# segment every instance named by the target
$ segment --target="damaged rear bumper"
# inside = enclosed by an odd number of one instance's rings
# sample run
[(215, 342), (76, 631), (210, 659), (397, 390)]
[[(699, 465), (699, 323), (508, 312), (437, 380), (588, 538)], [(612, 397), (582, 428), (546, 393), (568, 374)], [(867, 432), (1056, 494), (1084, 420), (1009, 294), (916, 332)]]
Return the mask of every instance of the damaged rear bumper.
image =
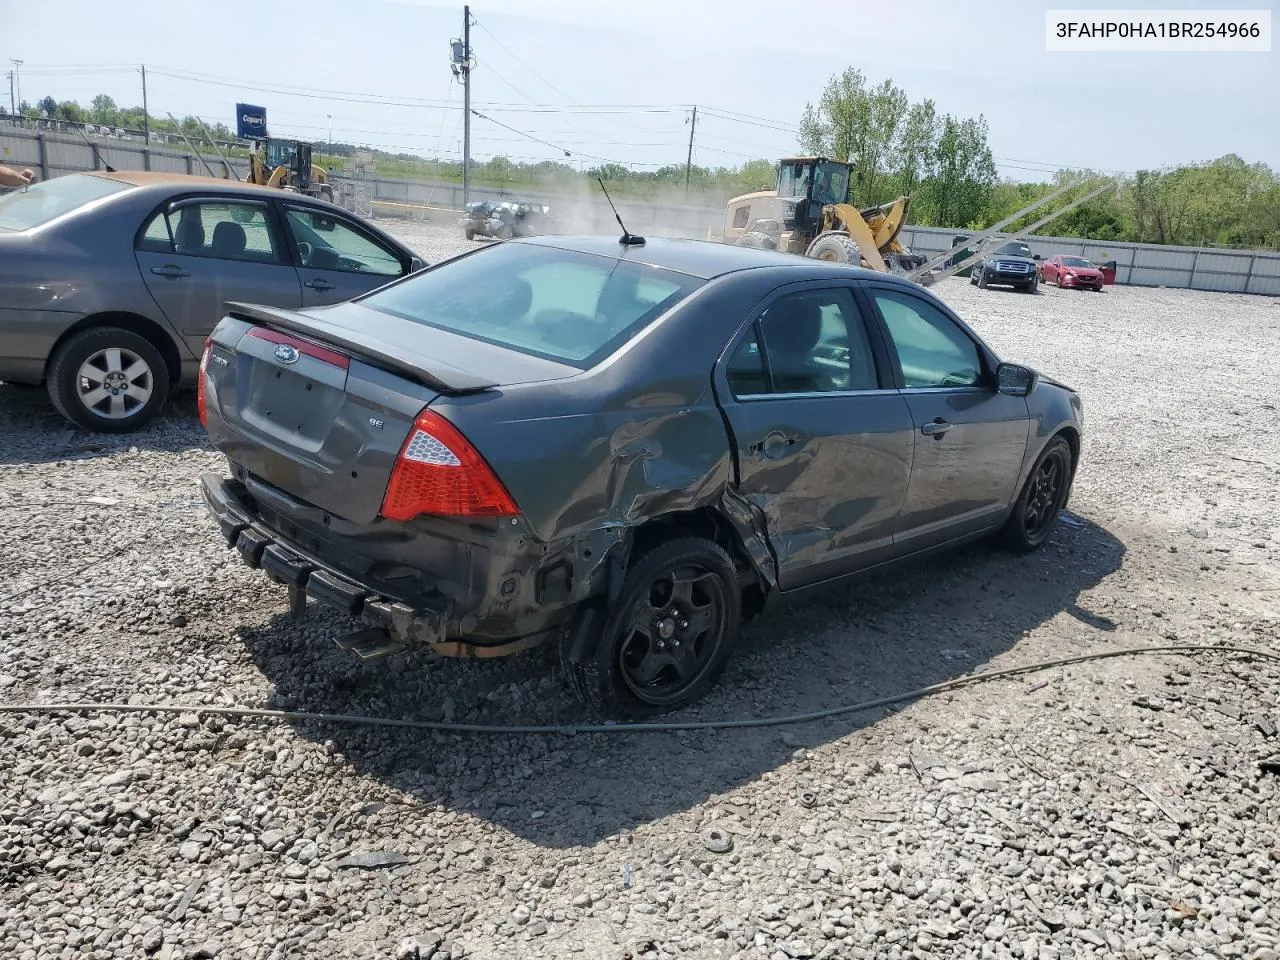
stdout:
[(503, 643), (470, 643), (456, 639), (456, 631), (450, 630), (451, 611), (444, 597), (435, 604), (410, 605), (372, 589), (298, 549), (260, 522), (252, 499), (242, 482), (206, 472), (200, 479), (202, 495), (227, 544), (235, 549), (248, 567), (262, 570), (274, 581), (288, 587), (291, 612), (300, 617), (309, 599), (359, 620), (405, 646), (424, 646), (443, 656), (489, 658), (510, 655), (540, 644), (546, 637), (540, 634)]

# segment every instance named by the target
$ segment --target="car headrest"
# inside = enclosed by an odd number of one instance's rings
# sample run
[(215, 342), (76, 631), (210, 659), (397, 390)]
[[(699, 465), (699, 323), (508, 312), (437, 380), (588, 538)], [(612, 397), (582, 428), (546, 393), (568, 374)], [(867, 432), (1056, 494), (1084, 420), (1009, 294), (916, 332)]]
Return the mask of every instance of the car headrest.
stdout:
[(821, 338), (822, 324), (821, 303), (816, 299), (805, 297), (791, 297), (778, 302), (768, 309), (765, 317), (767, 350), (795, 356), (808, 355)]
[(174, 239), (178, 253), (190, 252), (202, 249), (205, 241), (205, 230), (198, 210), (194, 208), (187, 208), (181, 215)]
[(225, 221), (217, 224), (214, 230), (212, 242), (213, 251), (216, 256), (232, 258), (241, 256), (244, 252), (246, 247), (246, 234), (242, 226), (232, 221)]
[(495, 284), (491, 296), (482, 308), (482, 312), (501, 319), (513, 319), (523, 317), (529, 310), (533, 302), (532, 288), (528, 281), (520, 277), (504, 277)]

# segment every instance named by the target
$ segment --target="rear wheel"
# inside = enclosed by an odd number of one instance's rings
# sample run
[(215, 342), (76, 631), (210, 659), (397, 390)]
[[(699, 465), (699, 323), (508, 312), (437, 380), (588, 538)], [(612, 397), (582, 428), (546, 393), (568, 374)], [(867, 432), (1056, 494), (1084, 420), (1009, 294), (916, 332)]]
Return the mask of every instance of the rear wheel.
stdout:
[(699, 538), (683, 538), (658, 545), (639, 557), (628, 571), (616, 604), (611, 607), (592, 654), (582, 662), (563, 661), (574, 691), (594, 712), (629, 719), (641, 719), (685, 707), (704, 696), (715, 684), (728, 661), (739, 622), (741, 599), (735, 568), (728, 554), (714, 542)]
[(806, 256), (824, 261), (859, 265), (861, 261), (861, 254), (857, 243), (846, 234), (835, 231), (830, 231), (817, 236), (806, 252)]
[(465, 236), (468, 241), (474, 240), (475, 236), (475, 231), (470, 228), (465, 228)]
[(1039, 457), (1030, 473), (1008, 520), (1000, 533), (1000, 539), (1005, 546), (1018, 552), (1029, 552), (1041, 546), (1048, 537), (1065, 503), (1071, 486), (1073, 466), (1070, 445), (1064, 437), (1058, 436), (1051, 440)]
[(71, 337), (57, 350), (50, 364), (47, 385), (53, 405), (65, 418), (86, 429), (107, 433), (123, 433), (138, 429), (155, 418), (168, 398), (170, 387), (169, 371), (159, 350), (150, 340), (129, 330), (111, 327), (102, 327), (84, 331)]

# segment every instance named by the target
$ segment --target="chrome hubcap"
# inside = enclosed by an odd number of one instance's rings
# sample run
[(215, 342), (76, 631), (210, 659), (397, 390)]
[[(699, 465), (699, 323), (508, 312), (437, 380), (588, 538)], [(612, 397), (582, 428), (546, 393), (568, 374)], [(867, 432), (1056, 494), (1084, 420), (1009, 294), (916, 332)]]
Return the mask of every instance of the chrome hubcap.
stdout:
[(82, 404), (95, 415), (107, 419), (120, 419), (133, 415), (149, 401), (154, 389), (154, 374), (147, 362), (128, 349), (112, 347), (101, 350), (93, 354), (82, 363), (77, 373), (77, 393)]

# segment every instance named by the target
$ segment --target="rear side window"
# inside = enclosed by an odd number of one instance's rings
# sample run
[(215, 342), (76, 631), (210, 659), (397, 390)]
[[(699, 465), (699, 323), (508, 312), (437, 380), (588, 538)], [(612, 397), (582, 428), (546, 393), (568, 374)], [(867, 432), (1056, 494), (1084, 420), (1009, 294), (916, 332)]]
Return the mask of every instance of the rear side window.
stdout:
[(780, 297), (767, 308), (754, 326), (751, 336), (738, 347), (728, 363), (727, 374), (730, 387), (737, 398), (765, 394), (797, 394), (841, 392), (879, 389), (878, 375), (867, 330), (850, 292), (842, 288), (801, 292)]
[(280, 262), (264, 206), (260, 204), (210, 200), (186, 205), (171, 213), (161, 210), (146, 224), (137, 241), (137, 249), (146, 252), (198, 256), (226, 260), (271, 263)]
[(0, 230), (20, 231), (34, 228), (98, 199), (129, 189), (132, 185), (108, 178), (84, 174), (76, 174), (57, 177), (31, 185), (0, 196)]
[(409, 320), (584, 369), (603, 359), (704, 283), (684, 274), (606, 257), (547, 247), (509, 242), (441, 264), (360, 299), (364, 305)]

